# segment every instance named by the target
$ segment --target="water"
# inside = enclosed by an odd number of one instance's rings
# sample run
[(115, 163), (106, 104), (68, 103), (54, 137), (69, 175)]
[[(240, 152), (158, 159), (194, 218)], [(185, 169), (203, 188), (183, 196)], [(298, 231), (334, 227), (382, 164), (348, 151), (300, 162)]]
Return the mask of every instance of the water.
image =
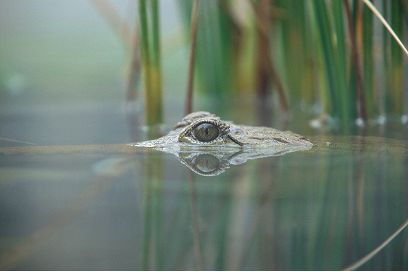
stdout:
[[(396, 139), (373, 137), (316, 136), (319, 132), (311, 130), (305, 120), (294, 115), (287, 125), (271, 121), (278, 128), (288, 128), (308, 136), (321, 146), (309, 150), (249, 161), (241, 165), (233, 165), (214, 175), (205, 176), (192, 171), (174, 155), (157, 152), (144, 153), (96, 152), (40, 154), (31, 152), (0, 155), (0, 269), (36, 270), (61, 269), (133, 269), (252, 269), (256, 270), (271, 269), (343, 269), (355, 263), (379, 246), (407, 220), (407, 146), (405, 128), (390, 130), (386, 136), (399, 135)], [(19, 111), (3, 108), (0, 122), (2, 137), (33, 142), (43, 145), (125, 143), (135, 139), (141, 140), (142, 130), (134, 127), (117, 106), (93, 108), (92, 104), (68, 110), (58, 107), (47, 110), (42, 107)], [(378, 253), (362, 265), (360, 269), (407, 269), (407, 228), (401, 232)], [(217, 169), (220, 165), (217, 159), (207, 154), (193, 160), (203, 169)], [(230, 118), (239, 117), (238, 123), (256, 124), (267, 121), (227, 111), (223, 115)], [(28, 146), (21, 143), (2, 140), (2, 146)], [(328, 148), (326, 142), (337, 143)], [(176, 113), (168, 118), (177, 120)]]

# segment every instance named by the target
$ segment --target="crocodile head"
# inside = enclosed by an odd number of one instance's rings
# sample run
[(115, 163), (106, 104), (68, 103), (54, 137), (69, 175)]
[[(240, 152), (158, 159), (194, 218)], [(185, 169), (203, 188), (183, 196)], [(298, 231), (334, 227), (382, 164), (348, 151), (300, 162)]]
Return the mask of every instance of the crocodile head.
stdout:
[(153, 140), (132, 144), (133, 146), (146, 147), (174, 154), (179, 158), (181, 162), (197, 173), (203, 175), (216, 175), (223, 172), (232, 165), (237, 165), (245, 162), (250, 159), (282, 155), (291, 152), (311, 149), (312, 144), (309, 140), (302, 136), (288, 131), (282, 131), (266, 127), (257, 127), (241, 125), (237, 125), (229, 121), (222, 120), (216, 115), (206, 112), (195, 112), (186, 116), (179, 122), (175, 126), (168, 134), (160, 138)]

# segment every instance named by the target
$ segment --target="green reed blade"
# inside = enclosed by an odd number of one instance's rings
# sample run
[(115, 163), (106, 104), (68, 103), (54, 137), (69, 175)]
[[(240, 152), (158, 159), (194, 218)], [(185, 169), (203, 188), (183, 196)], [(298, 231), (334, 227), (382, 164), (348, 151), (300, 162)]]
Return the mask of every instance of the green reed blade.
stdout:
[[(226, 12), (222, 10), (222, 5), (227, 5), (228, 1), (203, 1), (200, 5), (199, 12), (196, 56), (197, 62), (198, 81), (202, 91), (211, 95), (222, 99), (228, 97), (227, 93), (231, 87), (231, 72), (232, 68), (231, 64), (231, 26), (227, 17)], [(189, 34), (190, 32), (190, 17), (192, 5), (192, 1), (184, 1), (180, 3), (180, 7), (184, 16), (184, 23)]]
[(296, 18), (298, 18), (297, 13), (297, 5), (294, 5), (294, 1), (278, 1), (278, 7), (286, 11), (285, 15), (281, 18), (280, 23), (281, 32), (280, 34), (283, 51), (284, 60), (282, 62), (285, 72), (284, 77), (284, 81), (287, 87), (288, 92), (290, 96), (290, 103), (292, 104), (296, 102), (293, 100), (299, 98), (302, 94), (301, 80), (299, 80), (301, 75), (300, 55), (301, 51), (300, 48), (299, 29), (297, 29)]
[[(349, 69), (348, 68), (346, 46), (346, 35), (344, 27), (345, 21), (345, 17), (343, 11), (342, 0), (336, 0), (331, 2), (332, 6), (332, 12), (334, 20), (334, 30), (336, 37), (336, 41), (334, 53), (334, 57), (337, 63), (336, 68), (338, 76), (339, 82), (339, 97), (341, 106), (341, 110), (340, 117), (343, 122), (344, 126), (348, 126), (348, 122), (354, 117), (356, 116), (355, 109), (355, 103), (354, 99), (356, 90), (351, 86), (355, 85), (348, 85), (348, 78), (347, 73)], [(351, 63), (348, 65), (352, 65)]]
[(160, 23), (159, 10), (158, 0), (151, 0), (152, 23), (152, 38), (153, 36), (152, 43), (153, 44), (152, 59), (154, 64), (160, 67), (160, 57), (161, 53), (160, 48), (160, 41), (159, 37), (160, 33)]
[[(395, 113), (403, 113), (403, 107), (404, 103), (403, 94), (404, 90), (403, 83), (403, 75), (402, 71), (403, 59), (403, 53), (401, 49), (398, 44), (394, 42), (392, 38), (390, 38), (391, 62), (391, 82), (390, 89), (392, 92), (391, 99), (392, 107)], [(390, 1), (391, 9), (390, 20), (392, 29), (394, 30), (397, 35), (401, 37), (403, 32), (402, 30), (404, 23), (400, 10), (405, 8), (401, 1)]]
[(365, 84), (365, 96), (368, 114), (369, 116), (373, 116), (377, 111), (375, 106), (374, 95), (374, 86), (373, 82), (374, 78), (373, 76), (374, 72), (373, 49), (373, 14), (368, 9), (364, 8), (362, 12), (363, 12), (362, 28), (362, 40), (363, 66), (363, 77)]
[(148, 10), (146, 0), (140, 0), (139, 5), (140, 33), (141, 33), (140, 37), (142, 45), (141, 48), (141, 55), (144, 80), (145, 107), (146, 121), (147, 125), (154, 125), (162, 122), (162, 93), (160, 53), (159, 27), (158, 4), (157, 0), (152, 0), (150, 3), (150, 11), (151, 21), (148, 20)]
[(331, 38), (330, 23), (329, 19), (325, 5), (325, 2), (321, 0), (316, 1), (312, 2), (315, 14), (314, 15), (317, 24), (321, 47), (324, 60), (326, 73), (328, 78), (327, 78), (330, 107), (330, 113), (334, 116), (339, 116), (340, 110), (338, 104), (338, 94), (337, 96), (338, 91), (337, 76), (335, 68), (336, 64), (332, 47), (331, 43), (332, 39)]
[[(140, 26), (140, 30), (141, 34), (140, 37), (142, 44), (141, 48), (143, 59), (144, 66), (149, 66), (150, 64), (150, 55), (149, 57), (150, 52), (149, 47), (148, 32), (147, 11), (146, 4), (146, 0), (140, 0), (139, 3), (139, 12)], [(146, 71), (143, 72), (148, 73), (150, 72), (145, 70)], [(144, 77), (149, 78), (149, 75)]]
[(151, 109), (149, 101), (151, 100), (150, 96), (151, 94), (150, 67), (150, 55), (148, 33), (149, 33), (148, 28), (146, 1), (147, 0), (139, 0), (139, 11), (140, 27), (140, 31), (141, 49), (142, 69), (144, 78), (144, 82), (145, 108), (146, 116), (150, 116)]
[(348, 0), (344, 0), (345, 14), (348, 27), (348, 32), (350, 43), (350, 57), (351, 55), (350, 72), (351, 75), (350, 80), (350, 88), (354, 90), (356, 101), (358, 108), (358, 113), (354, 115), (365, 120), (367, 119), (366, 105), (365, 104), (364, 88), (362, 80), (361, 67), (361, 57), (358, 50), (357, 37), (356, 33), (358, 24), (361, 24), (361, 16), (360, 3), (357, 1), (353, 1), (353, 7), (352, 11)]
[(158, 0), (151, 0), (152, 31), (152, 54), (151, 79), (152, 90), (150, 91), (153, 93), (151, 97), (152, 99), (152, 112), (150, 118), (148, 118), (150, 124), (156, 124), (162, 122), (162, 84), (161, 61), (161, 57), (160, 37), (160, 30), (159, 9)]

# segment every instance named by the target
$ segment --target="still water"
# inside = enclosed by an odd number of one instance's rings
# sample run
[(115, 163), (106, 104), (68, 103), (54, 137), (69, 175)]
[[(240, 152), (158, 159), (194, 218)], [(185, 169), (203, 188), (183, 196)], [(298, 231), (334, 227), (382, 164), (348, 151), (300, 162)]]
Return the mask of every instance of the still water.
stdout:
[[(406, 127), (402, 125), (394, 135), (402, 135), (396, 139), (378, 137), (319, 136), (308, 128), (307, 121), (290, 124), (290, 129), (310, 137), (317, 145), (310, 150), (248, 161), (242, 164), (225, 167), (217, 156), (201, 153), (188, 163), (179, 160), (177, 156), (159, 152), (139, 152), (131, 153), (113, 152), (51, 152), (46, 155), (28, 151), (17, 154), (0, 154), (0, 269), (37, 270), (114, 269), (118, 270), (163, 269), (243, 269), (265, 270), (310, 269), (327, 269), (334, 270), (348, 268), (372, 252), (393, 234), (407, 219), (407, 152)], [(63, 111), (54, 109), (54, 114), (39, 110), (23, 114), (10, 111), (2, 115), (0, 124), (3, 135), (2, 146), (31, 146), (10, 140), (17, 139), (44, 145), (126, 143), (129, 139), (129, 122), (120, 111), (105, 109), (98, 111)], [(407, 269), (407, 227), (378, 252), (358, 269)], [(195, 168), (213, 173), (205, 176)], [(249, 124), (259, 124), (254, 118)]]

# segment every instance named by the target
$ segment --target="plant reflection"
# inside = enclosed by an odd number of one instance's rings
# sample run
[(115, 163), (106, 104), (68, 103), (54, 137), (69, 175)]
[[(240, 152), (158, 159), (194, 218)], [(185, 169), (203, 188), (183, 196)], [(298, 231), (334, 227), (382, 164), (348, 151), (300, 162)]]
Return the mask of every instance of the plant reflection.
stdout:
[[(382, 143), (366, 138), (330, 143), (319, 144), (310, 150), (288, 153), (296, 150), (283, 150), (252, 152), (244, 150), (217, 152), (194, 150), (171, 153), (176, 156), (178, 160), (159, 152), (113, 158), (105, 156), (92, 164), (97, 183), (77, 198), (73, 198), (72, 206), (65, 207), (39, 229), (35, 229), (18, 243), (8, 249), (4, 248), (0, 257), (0, 267), (14, 268), (36, 256), (37, 251), (52, 254), (47, 245), (68, 224), (77, 220), (78, 215), (89, 208), (88, 203), (96, 200), (101, 193), (95, 185), (102, 184), (110, 206), (122, 202), (123, 191), (120, 195), (109, 190), (114, 180), (117, 188), (134, 188), (137, 192), (134, 197), (139, 201), (121, 204), (121, 235), (113, 227), (108, 234), (114, 242), (116, 237), (129, 237), (129, 241), (121, 241), (120, 247), (113, 242), (110, 247), (132, 261), (132, 269), (213, 269), (217, 270), (276, 269), (340, 269), (356, 263), (366, 269), (379, 268), (387, 269), (404, 267), (408, 259), (401, 254), (406, 246), (401, 234), (394, 239), (388, 239), (406, 219), (407, 204), (407, 143), (383, 139)], [(49, 155), (18, 157), (22, 154), (12, 157), (31, 159), (39, 166), (43, 158), (55, 158)], [(98, 234), (102, 218), (96, 217), (88, 221)], [(95, 241), (102, 238), (90, 235), (85, 242), (99, 244)], [(79, 156), (65, 153), (64, 158), (70, 160)], [(77, 232), (69, 233), (65, 237), (76, 239)], [(137, 187), (125, 187), (128, 180)], [(117, 260), (106, 259), (113, 267)], [(382, 250), (369, 254), (382, 244)], [(133, 214), (135, 221), (124, 221)], [(109, 212), (100, 211), (102, 215), (109, 216)], [(37, 185), (46, 193), (48, 188)], [(95, 254), (100, 254), (101, 249), (96, 248)], [(179, 166), (179, 161), (189, 169)], [(132, 248), (131, 253), (123, 248)], [(86, 159), (95, 157), (82, 155)], [(368, 255), (364, 262), (359, 260)]]
[[(401, 235), (392, 242), (391, 236), (396, 230), (406, 220), (406, 195), (400, 192), (407, 176), (404, 164), (407, 150), (405, 144), (384, 140), (384, 148), (374, 148), (378, 143), (373, 139), (357, 138), (344, 145), (340, 143), (320, 146), (307, 152), (296, 152), (289, 156), (282, 156), (278, 153), (244, 166), (233, 168), (226, 172), (232, 165), (244, 164), (247, 160), (258, 158), (255, 154), (213, 152), (183, 152), (174, 154), (189, 170), (189, 180), (180, 181), (180, 190), (175, 201), (182, 203), (177, 207), (181, 208), (186, 201), (190, 201), (190, 206), (172, 211), (183, 215), (190, 208), (191, 217), (178, 222), (179, 227), (167, 228), (177, 238), (178, 244), (172, 247), (186, 257), (177, 261), (171, 258), (166, 259), (164, 268), (187, 268), (225, 270), (248, 269), (340, 269), (348, 267), (382, 244), (382, 250), (359, 264), (369, 270), (374, 267), (391, 268), (391, 261), (396, 267), (405, 266), (406, 258), (400, 252), (405, 246)], [(183, 226), (190, 226), (190, 235), (185, 234)], [(183, 189), (185, 181), (189, 184), (187, 189)], [(163, 243), (167, 244), (168, 238), (164, 237)], [(380, 193), (379, 186), (386, 186)], [(393, 246), (385, 247), (385, 241)], [(166, 194), (173, 194), (164, 188)], [(372, 224), (378, 222), (377, 228)]]

